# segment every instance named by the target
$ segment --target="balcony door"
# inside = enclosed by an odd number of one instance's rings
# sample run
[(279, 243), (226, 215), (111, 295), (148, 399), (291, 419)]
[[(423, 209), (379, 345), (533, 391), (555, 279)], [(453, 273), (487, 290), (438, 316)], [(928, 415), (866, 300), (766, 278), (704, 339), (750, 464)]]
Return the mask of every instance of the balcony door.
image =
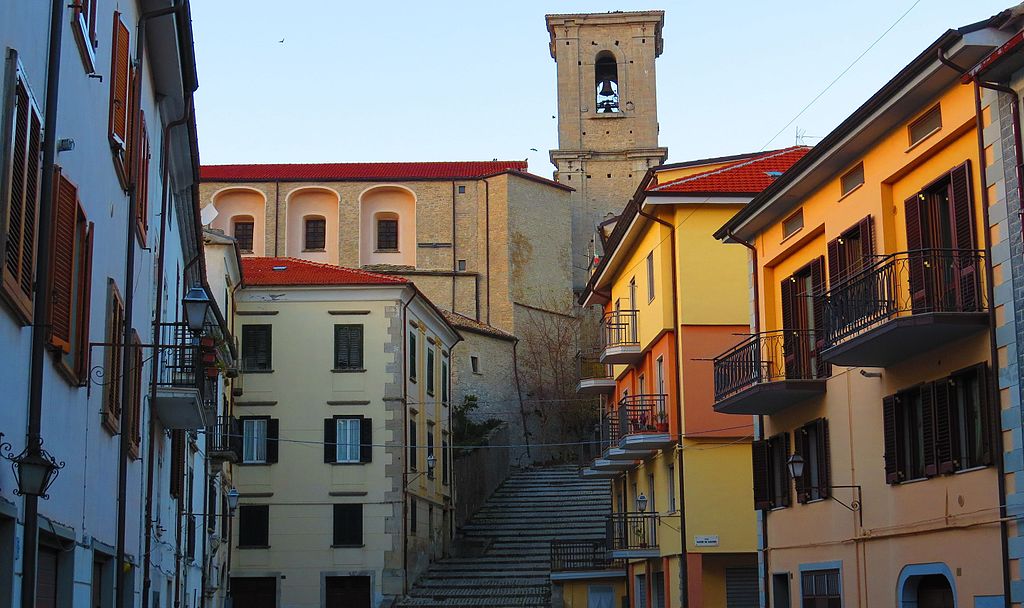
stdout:
[(828, 367), (819, 355), (824, 343), (823, 321), (824, 317), (824, 259), (820, 256), (782, 281), (781, 287), (782, 295), (783, 351), (785, 363), (786, 377), (790, 379), (806, 379), (819, 378), (828, 375)]
[(970, 179), (969, 163), (963, 163), (905, 201), (908, 257), (908, 278), (913, 312), (971, 311), (977, 309), (980, 285), (975, 257), (976, 242)]

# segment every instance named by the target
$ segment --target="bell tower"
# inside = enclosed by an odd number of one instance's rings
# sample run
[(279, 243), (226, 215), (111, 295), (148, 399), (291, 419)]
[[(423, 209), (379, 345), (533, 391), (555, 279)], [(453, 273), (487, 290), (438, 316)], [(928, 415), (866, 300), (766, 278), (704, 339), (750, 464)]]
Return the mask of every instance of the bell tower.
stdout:
[(608, 213), (618, 215), (633, 194), (648, 168), (662, 164), (667, 156), (667, 149), (658, 146), (655, 61), (662, 51), (664, 11), (619, 12), (546, 15), (546, 22), (550, 37), (550, 52), (557, 66), (558, 126), (558, 149), (550, 151), (550, 159), (556, 168), (554, 179), (574, 188), (572, 261), (574, 269), (574, 286), (577, 290), (586, 284), (588, 266), (600, 245), (594, 241), (597, 229)]

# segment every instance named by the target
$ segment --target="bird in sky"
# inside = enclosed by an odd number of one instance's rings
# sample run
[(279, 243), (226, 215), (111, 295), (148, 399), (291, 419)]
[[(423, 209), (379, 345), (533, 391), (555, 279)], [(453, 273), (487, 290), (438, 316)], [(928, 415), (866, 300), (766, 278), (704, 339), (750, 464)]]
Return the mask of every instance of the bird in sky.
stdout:
[(278, 41), (279, 44), (283, 44), (285, 42), (285, 38), (283, 38)]

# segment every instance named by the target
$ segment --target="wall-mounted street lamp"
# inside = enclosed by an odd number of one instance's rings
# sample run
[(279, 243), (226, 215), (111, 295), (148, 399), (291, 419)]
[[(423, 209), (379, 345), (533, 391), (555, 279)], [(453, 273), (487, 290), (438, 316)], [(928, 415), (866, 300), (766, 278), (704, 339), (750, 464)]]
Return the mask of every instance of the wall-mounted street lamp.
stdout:
[(405, 485), (406, 488), (416, 479), (426, 473), (429, 479), (434, 479), (434, 471), (437, 461), (436, 457), (432, 454), (429, 454), (426, 460), (427, 466), (427, 471), (418, 473), (410, 478), (408, 477), (408, 473), (405, 473), (406, 478)]
[(648, 504), (648, 499), (645, 494), (640, 493), (636, 498), (636, 505), (638, 512), (643, 513), (645, 512)]
[(238, 506), (239, 500), (239, 493), (236, 488), (232, 487), (228, 491), (226, 495), (227, 504), (230, 514), (233, 515), (236, 510)]
[(34, 441), (30, 440), (28, 444), (22, 452), (16, 455), (11, 450), (12, 445), (8, 442), (0, 443), (0, 450), (7, 452), (3, 457), (12, 463), (12, 467), (18, 487), (14, 494), (22, 496), (33, 496), (48, 500), (48, 490), (55, 480), (65, 463), (54, 458), (49, 452), (42, 448), (42, 439)]
[(185, 323), (193, 333), (198, 334), (203, 328), (207, 314), (211, 305), (209, 297), (205, 290), (199, 286), (193, 286), (187, 293), (182, 300)]
[[(861, 485), (832, 485), (825, 487), (804, 485), (804, 489), (811, 489), (820, 491), (825, 490), (829, 498), (843, 506), (850, 511), (858, 514), (860, 525), (863, 528), (862, 493)], [(787, 461), (787, 467), (791, 476), (794, 480), (803, 479), (806, 461), (799, 453), (793, 453)], [(855, 499), (848, 504), (836, 498), (833, 494), (832, 490), (839, 488), (854, 489), (856, 494)]]

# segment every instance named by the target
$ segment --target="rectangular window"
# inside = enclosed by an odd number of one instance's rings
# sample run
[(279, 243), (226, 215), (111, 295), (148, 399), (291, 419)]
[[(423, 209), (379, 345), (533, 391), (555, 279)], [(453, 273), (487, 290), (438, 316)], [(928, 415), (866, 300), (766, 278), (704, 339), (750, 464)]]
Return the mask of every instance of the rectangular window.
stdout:
[(465, 272), (467, 269), (467, 260), (463, 259), (461, 259), (457, 261), (457, 270), (460, 272)]
[(783, 221), (783, 239), (786, 239), (795, 233), (804, 226), (804, 222), (802, 209), (799, 209)]
[(634, 579), (635, 583), (634, 588), (634, 608), (647, 608), (646, 583), (646, 574), (635, 574)]
[[(427, 430), (427, 456), (428, 460), (432, 457), (436, 458), (434, 451), (434, 424), (430, 423), (429, 422)], [(428, 466), (428, 479), (434, 479), (434, 472), (430, 470), (429, 465)]]
[(675, 469), (674, 465), (669, 465), (668, 470), (668, 481), (667, 485), (668, 499), (668, 512), (673, 513), (677, 511), (676, 492), (676, 488)]
[(398, 234), (398, 219), (378, 219), (377, 224), (377, 249), (387, 251), (397, 251), (399, 247)]
[(269, 548), (269, 505), (240, 505), (238, 508), (239, 530), (238, 548)]
[(0, 268), (3, 295), (23, 322), (31, 323), (33, 285), (36, 262), (36, 236), (41, 174), (42, 117), (18, 61), (16, 52), (9, 49), (3, 89), (4, 97), (0, 106), (3, 110), (2, 123), (5, 132), (0, 143), (0, 157), (5, 161), (0, 173), (0, 245), (3, 259)]
[(470, 356), (471, 364), (471, 369), (474, 374), (480, 374), (481, 372), (479, 357), (477, 356)]
[(321, 251), (325, 250), (326, 240), (326, 220), (323, 218), (306, 218), (304, 228), (304, 250), (309, 251)]
[(267, 427), (269, 420), (265, 418), (242, 418), (243, 444), (243, 455), (242, 462), (249, 464), (262, 464), (266, 462)]
[(663, 356), (659, 356), (656, 360), (655, 371), (656, 393), (660, 395), (666, 395), (664, 368), (664, 361)]
[(363, 324), (351, 324), (349, 325), (334, 325), (334, 370), (363, 370)]
[(629, 298), (630, 310), (637, 310), (637, 304), (636, 293), (637, 289), (635, 276), (630, 279), (629, 286)]
[[(867, 216), (855, 225), (827, 244), (829, 284), (832, 288), (872, 265), (875, 260), (874, 251), (873, 221), (871, 216)], [(870, 294), (864, 294), (864, 298), (872, 301), (878, 299)]]
[(111, 45), (111, 66), (109, 74), (109, 135), (116, 171), (124, 189), (128, 188), (129, 164), (130, 155), (129, 146), (132, 115), (131, 101), (132, 77), (130, 30), (121, 19), (121, 14), (115, 11), (113, 15), (113, 31)]
[(411, 381), (416, 381), (417, 375), (417, 346), (416, 333), (412, 331), (409, 335), (409, 354), (408, 352), (409, 367), (408, 374)]
[(136, 198), (137, 202), (136, 215), (136, 230), (141, 243), (145, 244), (147, 238), (149, 217), (148, 194), (150, 160), (151, 155), (147, 125), (146, 124), (145, 113), (139, 110), (137, 118), (140, 124), (140, 137), (132, 163), (132, 169), (134, 173), (134, 182), (136, 186)]
[(908, 126), (908, 131), (909, 145), (914, 146), (932, 134), (940, 130), (942, 125), (940, 106), (936, 105), (923, 115), (917, 119)]
[(111, 345), (106, 348), (104, 363), (104, 385), (102, 423), (106, 430), (112, 434), (117, 434), (120, 430), (120, 419), (122, 403), (121, 386), (121, 380), (124, 313), (124, 306), (119, 292), (113, 279), (109, 279), (108, 284), (106, 334), (106, 342)]
[(417, 511), (418, 505), (414, 496), (410, 500), (411, 505), (410, 508), (410, 532), (414, 534), (417, 532)]
[(856, 188), (863, 185), (865, 179), (863, 163), (857, 163), (859, 164), (840, 177), (841, 191), (841, 196), (845, 196), (851, 192)]
[(648, 301), (651, 302), (655, 299), (655, 281), (654, 264), (653, 251), (647, 255), (646, 261)]
[(830, 474), (830, 462), (828, 428), (827, 419), (819, 418), (804, 425), (794, 431), (794, 451), (803, 457), (804, 463), (803, 475), (795, 480), (798, 501), (804, 503), (828, 497), (831, 485)]
[(458, 193), (461, 194), (465, 194), (466, 190), (466, 186), (462, 185), (459, 185), (458, 188)]
[(777, 608), (792, 608), (791, 604), (790, 589), (790, 575), (787, 571), (786, 573), (776, 573), (772, 574), (772, 584), (773, 602), (771, 605)]
[(449, 368), (447, 359), (443, 357), (441, 368), (441, 382), (442, 396), (441, 394), (442, 405), (449, 405)]
[(782, 318), (783, 328), (787, 330), (783, 337), (783, 349), (786, 379), (807, 379), (828, 377), (832, 368), (819, 354), (824, 347), (825, 289), (825, 263), (822, 255), (781, 281)]
[(840, 584), (840, 575), (838, 569), (829, 569), (827, 570), (806, 571), (801, 573), (801, 596), (803, 608), (842, 608), (842, 596)]
[(790, 447), (789, 434), (785, 432), (772, 436), (765, 440), (754, 441), (752, 445), (752, 454), (755, 509), (766, 510), (790, 506), (790, 476), (787, 467)]
[(254, 232), (254, 220), (237, 220), (233, 222), (233, 235), (237, 242), (240, 252), (244, 254), (249, 254), (253, 253)]
[(340, 418), (336, 420), (336, 462), (343, 463), (356, 463), (360, 461), (361, 425), (361, 419), (357, 418)]
[[(951, 445), (948, 451), (953, 455), (952, 470), (960, 470), (992, 464), (992, 444), (989, 432), (989, 412), (985, 381), (986, 367), (982, 365), (953, 375), (948, 383), (950, 424), (949, 438)], [(936, 406), (940, 406), (940, 399), (936, 398)], [(937, 432), (937, 439), (942, 440), (941, 436)]]
[(408, 449), (409, 469), (412, 471), (416, 471), (418, 467), (417, 440), (417, 427), (415, 419), (409, 422), (408, 439)]
[(272, 371), (271, 345), (272, 341), (272, 326), (267, 324), (259, 325), (243, 325), (242, 330), (242, 345), (243, 371), (251, 372)]
[(426, 393), (429, 395), (434, 395), (435, 383), (435, 352), (433, 348), (428, 346), (426, 360)]
[(363, 545), (363, 504), (334, 504), (333, 509), (333, 532), (332, 547), (357, 547)]
[(96, 25), (97, 17), (97, 0), (80, 0), (73, 5), (72, 23), (72, 31), (83, 60), (87, 73), (94, 73), (95, 52), (98, 46), (97, 29)]
[(141, 415), (144, 357), (141, 338), (133, 328), (131, 350), (129, 354), (131, 368), (129, 381), (128, 408), (129, 456), (133, 461), (139, 457), (139, 449), (141, 442)]

